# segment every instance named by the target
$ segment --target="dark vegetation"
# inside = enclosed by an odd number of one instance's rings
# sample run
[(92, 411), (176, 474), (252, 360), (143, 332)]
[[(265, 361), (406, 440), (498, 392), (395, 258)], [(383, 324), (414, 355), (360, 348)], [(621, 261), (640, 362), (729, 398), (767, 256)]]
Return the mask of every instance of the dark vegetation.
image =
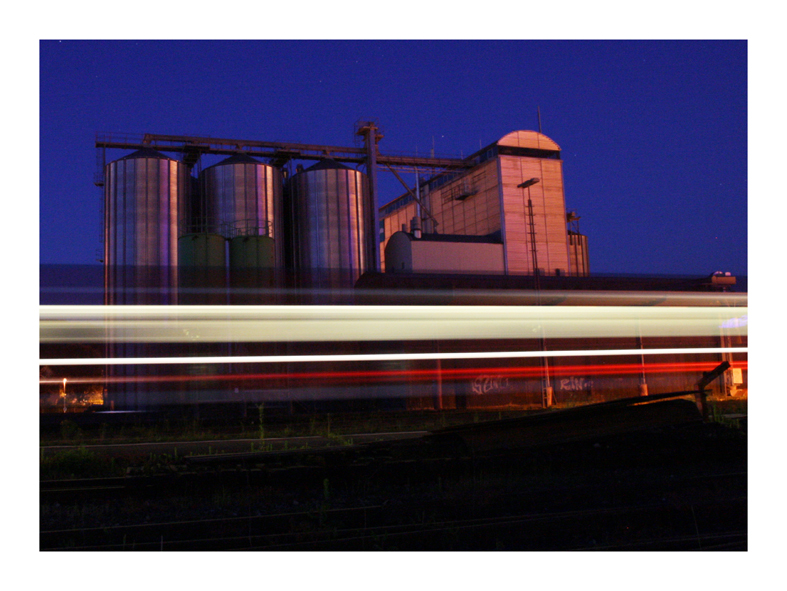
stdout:
[[(76, 447), (56, 451), (42, 447), (41, 472), (41, 549), (164, 550), (235, 549), (314, 550), (745, 550), (747, 546), (747, 449), (745, 401), (726, 399), (713, 401), (710, 421), (702, 421), (691, 400), (680, 399), (612, 409), (561, 409), (544, 413), (486, 412), (311, 416), (285, 421), (263, 411), (246, 425), (228, 428), (206, 421), (180, 425), (128, 425), (112, 434), (131, 440), (156, 431), (161, 437), (206, 435), (231, 437), (242, 433), (256, 439), (246, 452), (221, 454), (209, 446), (200, 453), (107, 454)], [(113, 439), (105, 427), (73, 424), (42, 435), (42, 439), (78, 442)], [(429, 430), (429, 435), (396, 441), (354, 442), (350, 434), (369, 428), (375, 421), (380, 430)], [(305, 446), (292, 440), (270, 441), (284, 433), (320, 435), (320, 447)]]

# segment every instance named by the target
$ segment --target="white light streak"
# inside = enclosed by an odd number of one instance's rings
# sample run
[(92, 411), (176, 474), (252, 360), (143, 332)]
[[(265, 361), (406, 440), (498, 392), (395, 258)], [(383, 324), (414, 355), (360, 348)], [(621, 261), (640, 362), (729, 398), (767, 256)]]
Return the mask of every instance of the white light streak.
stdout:
[(349, 306), (40, 306), (40, 343), (158, 343), (370, 341), (560, 338), (682, 337), (719, 336), (722, 326), (728, 336), (747, 336), (748, 325), (739, 319), (747, 316), (747, 306), (705, 306)]
[(659, 355), (684, 354), (748, 353), (748, 347), (708, 348), (623, 349), (611, 350), (543, 351), (448, 352), (432, 353), (317, 355), (232, 356), (176, 357), (120, 358), (85, 358), (39, 359), (39, 366), (91, 365), (153, 365), (229, 363), (290, 363), (315, 362), (378, 361), (442, 360), (449, 359), (486, 359), (560, 357)]

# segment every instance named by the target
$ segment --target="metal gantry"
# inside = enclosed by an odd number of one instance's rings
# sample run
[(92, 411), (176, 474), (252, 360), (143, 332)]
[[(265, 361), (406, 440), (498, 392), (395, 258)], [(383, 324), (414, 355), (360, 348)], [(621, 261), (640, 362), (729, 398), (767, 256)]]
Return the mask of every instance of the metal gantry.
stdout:
[[(105, 164), (105, 149), (137, 150), (144, 148), (151, 148), (164, 152), (182, 153), (184, 164), (194, 166), (203, 154), (232, 155), (241, 152), (250, 156), (269, 159), (270, 164), (280, 167), (292, 160), (320, 160), (329, 158), (342, 163), (369, 165), (373, 161), (369, 172), (394, 168), (403, 172), (415, 172), (415, 168), (444, 171), (468, 169), (472, 166), (467, 159), (446, 157), (429, 157), (401, 154), (381, 154), (377, 143), (382, 136), (374, 122), (364, 122), (358, 125), (356, 133), (365, 138), (365, 147), (353, 147), (237, 139), (154, 134), (139, 135), (100, 133), (96, 136), (95, 146), (99, 150), (97, 161)], [(100, 173), (96, 178), (96, 185), (104, 184)]]
[(97, 169), (94, 183), (102, 188), (105, 183), (106, 149), (138, 150), (143, 149), (154, 149), (161, 152), (174, 152), (183, 154), (182, 162), (191, 170), (200, 163), (202, 155), (235, 155), (239, 153), (267, 160), (271, 166), (282, 168), (292, 161), (330, 159), (341, 163), (365, 166), (369, 184), (367, 224), (372, 233), (366, 243), (366, 260), (370, 261), (372, 269), (380, 269), (380, 254), (377, 240), (373, 238), (379, 225), (379, 214), (377, 172), (381, 170), (392, 172), (408, 192), (413, 192), (396, 171), (417, 173), (424, 170), (432, 170), (436, 175), (472, 168), (471, 158), (425, 157), (416, 155), (380, 154), (379, 142), (383, 135), (375, 121), (358, 121), (355, 126), (355, 136), (363, 139), (363, 147), (353, 147), (237, 139), (155, 134), (136, 135), (100, 133), (96, 135)]

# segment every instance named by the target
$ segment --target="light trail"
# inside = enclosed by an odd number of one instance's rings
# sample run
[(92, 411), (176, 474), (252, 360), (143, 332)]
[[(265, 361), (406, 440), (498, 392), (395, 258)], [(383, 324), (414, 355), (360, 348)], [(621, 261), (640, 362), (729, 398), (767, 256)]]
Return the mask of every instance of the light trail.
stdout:
[(63, 358), (39, 359), (39, 365), (55, 366), (92, 365), (163, 365), (186, 364), (259, 363), (289, 363), (367, 361), (395, 361), (469, 359), (507, 359), (522, 358), (603, 356), (695, 354), (748, 353), (748, 347), (711, 347), (707, 348), (624, 349), (580, 350), (550, 351), (512, 351), (412, 353), (366, 354), (312, 355), (217, 356), (183, 357), (98, 358)]
[[(444, 380), (458, 380), (477, 377), (482, 374), (492, 374), (496, 377), (516, 378), (539, 377), (543, 375), (544, 368), (536, 366), (529, 367), (487, 367), (459, 368), (352, 371), (330, 371), (287, 373), (282, 372), (264, 373), (185, 375), (165, 376), (93, 377), (73, 377), (68, 380), (76, 384), (112, 383), (180, 382), (201, 381), (240, 381), (290, 379), (297, 381), (341, 381), (342, 383), (403, 380), (414, 381), (431, 381), (438, 377)], [(710, 371), (719, 364), (715, 361), (697, 362), (652, 363), (645, 364), (637, 363), (625, 364), (553, 366), (549, 369), (549, 374), (553, 377), (580, 376), (584, 377), (595, 376), (640, 374), (644, 371), (648, 374)], [(60, 384), (60, 379), (40, 379), (39, 384)], [(738, 361), (735, 366), (744, 370), (748, 369), (748, 361)]]
[(749, 309), (745, 306), (563, 306), (294, 306), (273, 305), (269, 306), (40, 306), (40, 343), (162, 343), (387, 341), (564, 338), (695, 337), (718, 336), (723, 328), (729, 336), (747, 336)]
[[(716, 306), (735, 307), (746, 306), (748, 294), (732, 292), (684, 292), (625, 290), (606, 291), (602, 290), (541, 290), (537, 293), (532, 290), (508, 289), (502, 290), (457, 288), (450, 291), (453, 297), (470, 300), (476, 305), (498, 304), (504, 300), (516, 305), (534, 304), (537, 300), (548, 304), (574, 305), (679, 306)], [(352, 303), (360, 298), (401, 302), (403, 296), (415, 303), (418, 298), (445, 297), (445, 292), (432, 289), (409, 289), (404, 293), (395, 289), (333, 288), (329, 289), (311, 288), (307, 295), (314, 297)], [(304, 295), (303, 290), (283, 287), (270, 288), (258, 287), (252, 288), (232, 287), (230, 296), (250, 296), (266, 298), (270, 301), (280, 298), (290, 301)], [(62, 286), (40, 286), (39, 293), (57, 296), (62, 294), (97, 295), (104, 296), (105, 287), (73, 287)], [(177, 290), (177, 296), (181, 294), (228, 296), (227, 289), (204, 287), (199, 289), (189, 288)], [(129, 296), (162, 294), (162, 288), (127, 287), (116, 291)], [(170, 291), (170, 296), (175, 296), (176, 292)]]

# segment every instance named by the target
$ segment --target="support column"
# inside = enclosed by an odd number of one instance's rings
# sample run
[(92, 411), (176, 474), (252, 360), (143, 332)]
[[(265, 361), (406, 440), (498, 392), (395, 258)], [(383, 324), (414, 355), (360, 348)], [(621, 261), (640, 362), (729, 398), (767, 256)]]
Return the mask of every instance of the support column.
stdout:
[(359, 123), (356, 133), (363, 136), (365, 141), (367, 174), (369, 182), (369, 205), (370, 209), (369, 222), (372, 226), (367, 246), (368, 271), (380, 272), (379, 231), (379, 214), (377, 176), (377, 143), (382, 136), (374, 121)]

